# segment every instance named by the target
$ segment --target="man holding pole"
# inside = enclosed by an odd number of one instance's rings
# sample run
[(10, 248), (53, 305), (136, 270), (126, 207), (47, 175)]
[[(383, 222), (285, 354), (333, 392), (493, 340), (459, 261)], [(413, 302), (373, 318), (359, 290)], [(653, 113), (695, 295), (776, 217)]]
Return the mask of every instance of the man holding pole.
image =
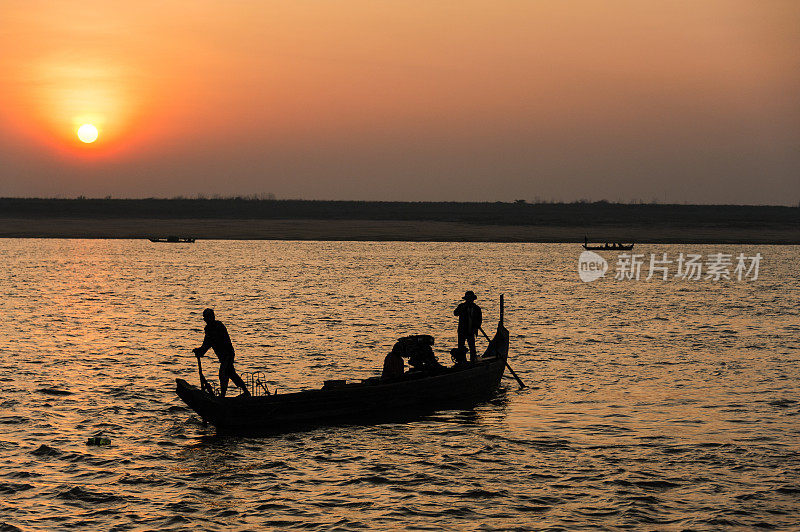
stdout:
[(227, 330), (223, 323), (215, 319), (214, 311), (208, 308), (203, 311), (203, 318), (206, 323), (204, 340), (201, 346), (192, 350), (199, 360), (209, 349), (213, 349), (219, 360), (220, 364), (219, 376), (220, 382), (220, 397), (225, 397), (229, 379), (233, 381), (235, 385), (242, 389), (244, 396), (251, 396), (245, 384), (241, 378), (236, 372), (233, 365), (235, 353)]
[(477, 359), (475, 343), (475, 339), (482, 323), (482, 313), (481, 308), (474, 302), (477, 298), (473, 291), (469, 290), (463, 295), (464, 302), (460, 303), (454, 311), (454, 315), (459, 317), (458, 326), (458, 349), (463, 353), (465, 350), (465, 342), (468, 344), (470, 352), (470, 361), (474, 363)]

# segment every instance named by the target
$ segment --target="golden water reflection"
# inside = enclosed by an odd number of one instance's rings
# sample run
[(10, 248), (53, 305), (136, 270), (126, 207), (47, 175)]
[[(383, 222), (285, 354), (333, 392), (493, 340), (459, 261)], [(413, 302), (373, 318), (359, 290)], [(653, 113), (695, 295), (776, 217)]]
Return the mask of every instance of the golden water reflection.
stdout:
[[(356, 529), (361, 522), (383, 530), (440, 520), (452, 528), (479, 521), (500, 529), (525, 524), (565, 526), (576, 521), (608, 527), (649, 521), (713, 526), (716, 518), (747, 525), (764, 520), (786, 526), (800, 453), (795, 435), (800, 371), (797, 312), (800, 290), (796, 247), (758, 247), (766, 261), (759, 283), (663, 282), (581, 284), (576, 274), (578, 251), (570, 245), (202, 241), (187, 247), (136, 241), (1, 240), (0, 256), (7, 267), (0, 276), (3, 344), (0, 348), (0, 383), (4, 390), (0, 443), (10, 463), (0, 476), (4, 486), (16, 486), (5, 501), (6, 519), (52, 527), (85, 519), (92, 506), (101, 505), (105, 513), (92, 516), (108, 528), (130, 524), (162, 528), (284, 528), (296, 522)], [(231, 332), (240, 371), (262, 369), (282, 392), (319, 386), (325, 378), (364, 378), (379, 373), (383, 356), (400, 335), (431, 332), (441, 361), (456, 338), (452, 309), (466, 287), (476, 290), (488, 326), (498, 318), (497, 294), (506, 293), (506, 324), (511, 332), (511, 364), (530, 388), (521, 391), (509, 380), (496, 400), (465, 411), (445, 411), (409, 422), (313, 428), (300, 432), (218, 437), (174, 396), (174, 378), (198, 379), (192, 349), (202, 341), (201, 309), (212, 306)], [(86, 437), (103, 430), (113, 441), (109, 448), (87, 448)], [(673, 246), (641, 246), (643, 252), (676, 251)]]

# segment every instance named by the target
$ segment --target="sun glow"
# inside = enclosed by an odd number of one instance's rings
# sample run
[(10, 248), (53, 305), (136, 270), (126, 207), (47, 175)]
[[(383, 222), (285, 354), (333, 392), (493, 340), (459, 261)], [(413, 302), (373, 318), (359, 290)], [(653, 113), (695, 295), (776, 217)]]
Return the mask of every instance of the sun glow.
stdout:
[(52, 141), (52, 145), (61, 152), (70, 156), (97, 158), (110, 156), (131, 147), (138, 134), (144, 133), (140, 120), (142, 105), (150, 92), (144, 87), (135, 95), (127, 82), (132, 76), (132, 67), (126, 66), (121, 59), (114, 65), (110, 60), (95, 58), (78, 61), (56, 55), (51, 55), (32, 62), (27, 68), (30, 76), (43, 80), (23, 97), (39, 132)]
[(94, 125), (90, 124), (84, 124), (79, 127), (77, 131), (77, 135), (80, 140), (85, 143), (93, 143), (98, 137), (98, 130)]

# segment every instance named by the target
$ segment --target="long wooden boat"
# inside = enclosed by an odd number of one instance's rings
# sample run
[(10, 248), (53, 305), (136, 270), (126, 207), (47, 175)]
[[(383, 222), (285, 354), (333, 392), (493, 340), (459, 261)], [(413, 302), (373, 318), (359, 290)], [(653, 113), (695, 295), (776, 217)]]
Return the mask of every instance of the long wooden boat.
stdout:
[(355, 383), (338, 382), (338, 385), (291, 393), (246, 397), (242, 396), (221, 398), (204, 391), (182, 379), (176, 379), (178, 396), (205, 421), (214, 425), (218, 430), (239, 431), (276, 429), (295, 424), (320, 424), (345, 422), (380, 421), (399, 416), (406, 417), (416, 412), (428, 412), (458, 406), (470, 406), (490, 398), (498, 388), (506, 366), (509, 348), (509, 333), (503, 324), (502, 299), (501, 295), (501, 315), (496, 332), (485, 352), (474, 362), (430, 372), (409, 371), (401, 377), (386, 380), (375, 377)]
[(634, 243), (627, 244), (619, 243), (620, 242), (605, 243), (601, 245), (590, 245), (588, 242), (588, 238), (585, 237), (585, 241), (582, 247), (586, 250), (630, 250), (634, 248)]
[(193, 237), (186, 237), (170, 236), (165, 237), (155, 237), (148, 239), (152, 242), (157, 243), (194, 243), (196, 239)]

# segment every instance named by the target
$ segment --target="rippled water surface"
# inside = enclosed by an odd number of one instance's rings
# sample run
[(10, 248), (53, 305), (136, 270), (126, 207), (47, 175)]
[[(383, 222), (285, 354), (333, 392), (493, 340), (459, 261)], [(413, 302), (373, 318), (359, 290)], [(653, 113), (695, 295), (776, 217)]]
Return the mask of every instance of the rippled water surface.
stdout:
[[(206, 241), (191, 245), (152, 244), (140, 241), (0, 240), (0, 308), (3, 318), (0, 328), (0, 529), (186, 530), (265, 529), (493, 529), (624, 528), (665, 530), (772, 527), (785, 530), (800, 527), (800, 340), (800, 248), (784, 247), (637, 245), (637, 252), (756, 253), (765, 256), (756, 282), (578, 280), (577, 245)], [(202, 342), (201, 309), (211, 305), (232, 334), (239, 370), (263, 369), (280, 392), (319, 386), (325, 378), (365, 378), (378, 372), (384, 355), (397, 337), (412, 333), (433, 333), (441, 361), (455, 341), (452, 309), (467, 288), (477, 291), (488, 331), (497, 322), (499, 293), (506, 295), (512, 366), (530, 387), (522, 391), (508, 378), (494, 400), (470, 410), (447, 411), (405, 423), (331, 427), (257, 437), (215, 435), (174, 395), (174, 377), (196, 381), (196, 363), (189, 350)], [(113, 441), (109, 447), (87, 447), (86, 439), (102, 431)], [(206, 375), (214, 374), (213, 359), (205, 358)]]

